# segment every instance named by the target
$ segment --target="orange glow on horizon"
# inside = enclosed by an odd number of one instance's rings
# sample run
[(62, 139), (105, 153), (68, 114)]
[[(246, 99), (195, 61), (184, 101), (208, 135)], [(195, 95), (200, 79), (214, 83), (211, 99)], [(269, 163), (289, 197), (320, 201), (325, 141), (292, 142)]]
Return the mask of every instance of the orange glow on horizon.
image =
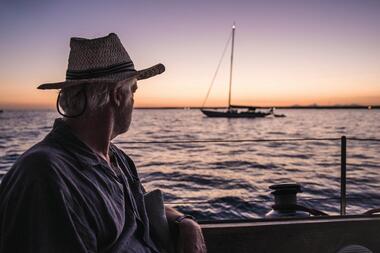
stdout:
[[(146, 2), (134, 1), (122, 1), (112, 4), (101, 2), (93, 5), (94, 9), (83, 12), (78, 6), (65, 1), (59, 4), (49, 3), (40, 4), (48, 11), (26, 3), (23, 9), (10, 2), (3, 5), (10, 10), (2, 12), (2, 42), (0, 46), (0, 109), (11, 108), (54, 108), (57, 91), (37, 91), (37, 84), (64, 80), (70, 47), (69, 37), (80, 37), (93, 38), (103, 36), (111, 32), (117, 33), (138, 70), (162, 62), (167, 67), (164, 74), (140, 82), (135, 101), (135, 107), (201, 107), (228, 38), (231, 33), (231, 25), (236, 19), (232, 93), (232, 103), (257, 106), (330, 105), (343, 104), (380, 105), (380, 32), (379, 6), (373, 1), (352, 1), (343, 8), (341, 1), (328, 1), (324, 4), (292, 4), (288, 0), (276, 5), (270, 1), (238, 1), (222, 4), (216, 10), (213, 1)], [(229, 44), (207, 102), (206, 106), (227, 106), (231, 48)], [(52, 18), (62, 21), (59, 26), (52, 22)], [(65, 13), (71, 13), (70, 18)]]
[[(363, 95), (351, 96), (332, 96), (326, 95), (322, 96), (316, 95), (302, 96), (298, 95), (290, 95), (283, 97), (279, 95), (275, 96), (264, 95), (251, 99), (246, 96), (232, 99), (232, 104), (239, 105), (270, 106), (289, 106), (300, 105), (304, 106), (311, 105), (350, 105), (354, 104), (363, 105), (380, 105), (380, 96)], [(0, 108), (5, 109), (54, 109), (58, 92), (54, 90), (48, 91), (41, 91), (34, 88), (26, 89), (20, 89), (4, 92), (3, 87), (0, 87)], [(135, 107), (201, 107), (204, 97), (200, 98), (193, 96), (187, 96), (183, 94), (174, 95), (169, 93), (163, 94), (158, 94), (155, 96), (145, 96), (143, 91), (144, 87), (140, 87), (135, 98)], [(222, 107), (227, 105), (227, 98), (217, 97), (211, 97), (204, 106), (208, 107)]]

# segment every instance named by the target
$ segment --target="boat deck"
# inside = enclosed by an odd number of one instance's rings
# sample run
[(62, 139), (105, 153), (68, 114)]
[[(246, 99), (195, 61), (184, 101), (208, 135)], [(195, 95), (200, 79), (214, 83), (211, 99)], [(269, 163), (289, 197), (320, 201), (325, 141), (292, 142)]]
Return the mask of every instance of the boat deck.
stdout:
[(234, 221), (212, 222), (201, 224), (209, 253), (231, 253), (235, 252), (244, 253), (287, 253), (327, 253), (354, 252), (358, 253), (358, 251), (347, 251), (342, 249), (350, 245), (359, 245), (370, 250), (361, 252), (380, 252), (380, 215), (359, 215), (355, 216), (336, 216), (320, 217), (298, 218), (286, 218), (273, 220), (263, 219), (238, 222)]

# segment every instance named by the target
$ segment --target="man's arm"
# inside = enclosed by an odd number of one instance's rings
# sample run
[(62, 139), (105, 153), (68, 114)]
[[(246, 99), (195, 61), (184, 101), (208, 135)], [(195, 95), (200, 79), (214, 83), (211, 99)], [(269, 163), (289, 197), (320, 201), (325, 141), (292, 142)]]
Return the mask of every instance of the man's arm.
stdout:
[(184, 215), (173, 208), (168, 206), (165, 206), (166, 215), (171, 231), (178, 231), (177, 235), (177, 251), (182, 253), (206, 253), (206, 247), (202, 232), (200, 225), (193, 220), (188, 218), (183, 219), (179, 224), (175, 221), (179, 217)]

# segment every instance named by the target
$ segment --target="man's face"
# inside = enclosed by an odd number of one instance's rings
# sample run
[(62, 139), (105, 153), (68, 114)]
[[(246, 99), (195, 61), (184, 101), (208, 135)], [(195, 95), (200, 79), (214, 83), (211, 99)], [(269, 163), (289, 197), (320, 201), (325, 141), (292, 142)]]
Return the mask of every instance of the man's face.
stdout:
[(121, 85), (117, 92), (119, 92), (120, 102), (119, 108), (117, 108), (115, 120), (115, 133), (116, 135), (124, 133), (128, 130), (131, 123), (132, 118), (132, 114), (134, 102), (134, 94), (137, 89), (137, 80), (135, 79), (133, 80), (125, 80), (120, 82)]

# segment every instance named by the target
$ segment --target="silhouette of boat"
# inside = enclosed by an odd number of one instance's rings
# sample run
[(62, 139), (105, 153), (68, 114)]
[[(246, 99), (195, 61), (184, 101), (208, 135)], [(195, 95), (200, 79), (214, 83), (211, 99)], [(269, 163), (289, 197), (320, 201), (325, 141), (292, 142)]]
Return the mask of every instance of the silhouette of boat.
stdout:
[[(285, 117), (285, 115), (274, 115), (274, 108), (266, 108), (269, 110), (263, 111), (258, 111), (258, 107), (239, 105), (232, 105), (231, 102), (232, 72), (233, 66), (234, 47), (235, 31), (235, 24), (232, 27), (232, 36), (231, 51), (230, 70), (229, 89), (228, 106), (227, 110), (207, 109), (200, 109), (202, 113), (208, 117), (227, 118), (262, 118), (267, 116), (272, 115), (279, 117)], [(205, 100), (206, 101), (209, 93), (208, 93)], [(205, 101), (204, 103), (202, 107), (204, 107)], [(264, 109), (262, 106), (260, 109)]]

